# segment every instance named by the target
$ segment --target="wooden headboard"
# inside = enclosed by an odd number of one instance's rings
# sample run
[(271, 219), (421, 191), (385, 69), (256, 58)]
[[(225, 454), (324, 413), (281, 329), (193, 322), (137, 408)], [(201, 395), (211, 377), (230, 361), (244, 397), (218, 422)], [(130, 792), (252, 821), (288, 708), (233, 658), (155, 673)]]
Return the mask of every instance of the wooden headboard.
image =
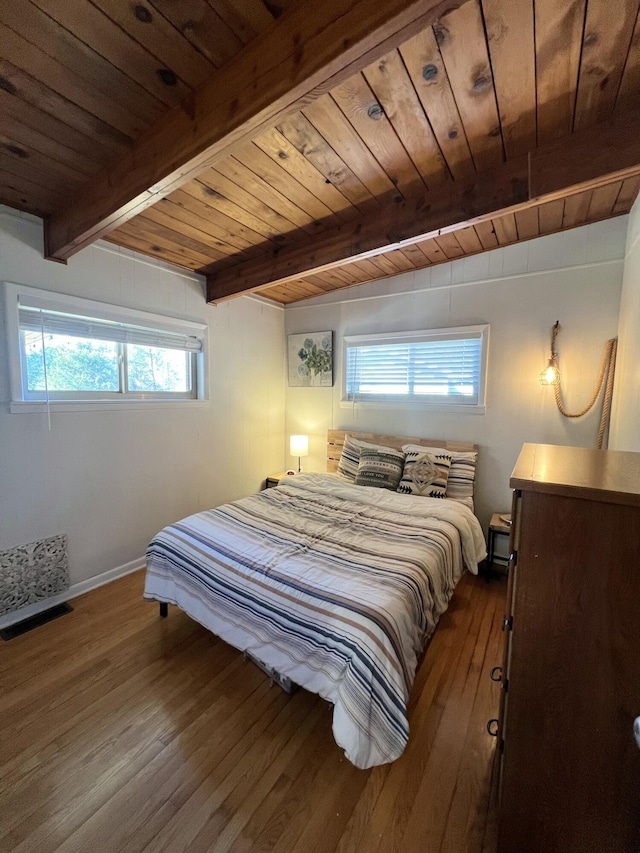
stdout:
[(327, 472), (336, 473), (346, 435), (362, 441), (378, 444), (399, 449), (405, 444), (417, 444), (422, 446), (439, 447), (452, 451), (463, 452), (478, 451), (478, 445), (467, 442), (425, 438), (412, 436), (386, 435), (351, 431), (353, 430), (327, 430)]

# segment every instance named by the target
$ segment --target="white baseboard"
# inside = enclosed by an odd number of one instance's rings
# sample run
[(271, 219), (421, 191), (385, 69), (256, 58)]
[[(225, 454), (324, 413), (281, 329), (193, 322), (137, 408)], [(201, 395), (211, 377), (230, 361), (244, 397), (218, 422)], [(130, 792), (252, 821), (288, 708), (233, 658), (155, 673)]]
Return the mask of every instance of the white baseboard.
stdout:
[(54, 606), (81, 595), (140, 569), (144, 567), (146, 563), (145, 557), (141, 557), (80, 582), (72, 585), (66, 590), (48, 598), (25, 606), (17, 610), (0, 617), (0, 630), (22, 621)]

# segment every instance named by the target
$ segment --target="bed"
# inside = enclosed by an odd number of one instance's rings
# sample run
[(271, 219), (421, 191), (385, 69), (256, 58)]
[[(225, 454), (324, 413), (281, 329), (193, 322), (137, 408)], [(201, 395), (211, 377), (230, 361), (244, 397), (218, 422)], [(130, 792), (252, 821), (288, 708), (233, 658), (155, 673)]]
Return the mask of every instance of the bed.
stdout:
[[(475, 572), (486, 551), (482, 531), (471, 509), (458, 501), (403, 494), (357, 485), (336, 473), (345, 433), (329, 432), (326, 474), (301, 474), (281, 480), (278, 487), (187, 518), (160, 531), (148, 548), (145, 598), (177, 606), (228, 643), (260, 659), (287, 678), (333, 703), (333, 736), (353, 764), (363, 769), (392, 761), (402, 754), (409, 736), (407, 704), (417, 662), (465, 569)], [(447, 447), (447, 442), (366, 434), (365, 441), (397, 439), (406, 443), (422, 442), (431, 447)], [(465, 451), (474, 446), (460, 443), (456, 448)]]

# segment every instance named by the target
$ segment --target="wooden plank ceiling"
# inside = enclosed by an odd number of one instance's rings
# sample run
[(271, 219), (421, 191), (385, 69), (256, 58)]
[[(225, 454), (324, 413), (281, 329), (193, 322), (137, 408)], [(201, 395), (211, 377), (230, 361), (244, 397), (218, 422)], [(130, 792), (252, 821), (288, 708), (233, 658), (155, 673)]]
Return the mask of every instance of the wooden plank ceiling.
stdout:
[[(640, 0), (468, 0), (350, 77), (250, 139), (244, 139), (197, 176), (105, 235), (109, 241), (209, 275), (209, 298), (220, 298), (250, 288), (282, 304), (628, 212), (640, 188), (640, 147), (635, 132), (640, 101)], [(0, 4), (0, 202), (47, 217), (69, 208), (105, 167), (124, 155), (174, 108), (257, 38), (277, 29), (276, 20), (292, 13), (294, 0), (156, 0), (138, 3), (115, 0), (14, 0)], [(459, 193), (478, 175), (506, 176), (530, 152), (542, 152), (545, 160), (568, 155), (562, 140), (588, 140), (591, 126), (610, 122), (636, 146), (619, 169), (601, 166), (606, 180), (579, 182), (514, 207), (504, 202), (452, 227), (429, 227), (427, 238), (386, 251), (354, 252), (358, 261), (329, 252), (341, 235), (390, 216), (392, 210), (424, 210), (435, 199)], [(308, 260), (290, 267), (292, 274), (275, 273), (279, 259), (307, 254)]]

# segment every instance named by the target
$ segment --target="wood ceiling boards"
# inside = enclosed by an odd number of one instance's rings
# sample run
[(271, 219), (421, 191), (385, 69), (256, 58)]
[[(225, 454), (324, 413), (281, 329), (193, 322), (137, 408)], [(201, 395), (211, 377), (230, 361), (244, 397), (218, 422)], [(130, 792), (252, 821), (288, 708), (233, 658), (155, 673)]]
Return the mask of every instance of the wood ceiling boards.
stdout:
[[(422, 23), (452, 4), (427, 0), (297, 5), (290, 0), (157, 0), (138, 4), (111, 0), (17, 0), (0, 6), (0, 201), (50, 218), (51, 251), (62, 259), (97, 236), (209, 275), (209, 295), (213, 300), (251, 289), (284, 303), (628, 212), (638, 192), (640, 168), (636, 110), (640, 110), (640, 23), (639, 0), (469, 0), (425, 28)], [(342, 60), (336, 32), (357, 42)], [(202, 109), (223, 91), (224, 113)], [(530, 185), (529, 152), (542, 185)], [(583, 181), (575, 178), (576, 156), (584, 167)], [(604, 123), (586, 148), (589, 128)], [(481, 191), (497, 176), (492, 195)], [(273, 68), (288, 70), (276, 82)], [(181, 133), (188, 142), (173, 148)]]

